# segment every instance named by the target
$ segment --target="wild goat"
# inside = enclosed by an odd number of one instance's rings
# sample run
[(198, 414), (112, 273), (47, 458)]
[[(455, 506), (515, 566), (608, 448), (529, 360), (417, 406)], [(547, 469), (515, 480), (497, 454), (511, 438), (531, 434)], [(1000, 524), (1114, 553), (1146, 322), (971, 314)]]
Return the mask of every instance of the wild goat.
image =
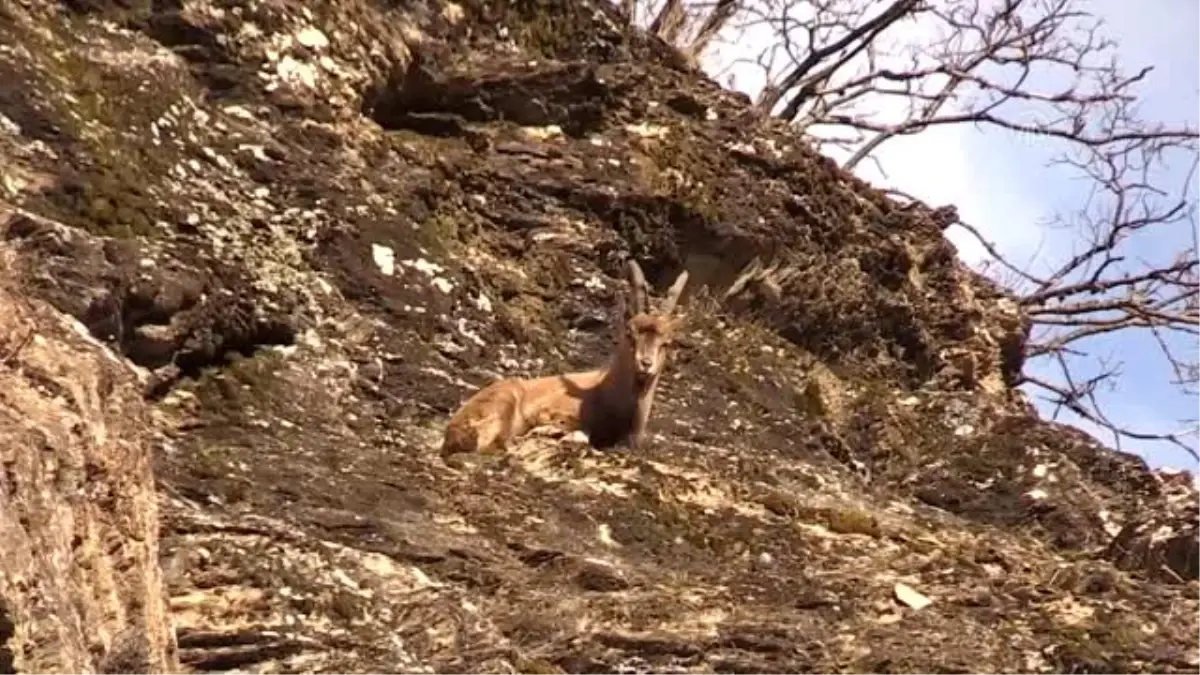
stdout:
[(631, 260), (628, 266), (630, 288), (629, 303), (623, 294), (618, 295), (619, 319), (615, 350), (606, 368), (530, 379), (510, 378), (497, 381), (476, 392), (451, 418), (446, 428), (441, 453), (447, 455), (462, 452), (502, 452), (509, 442), (536, 427), (551, 426), (566, 431), (583, 430), (592, 446), (605, 449), (627, 440), (629, 448), (637, 448), (647, 425), (656, 388), (666, 360), (667, 352), (684, 318), (673, 314), (688, 277), (687, 270), (679, 275), (655, 312), (648, 308), (649, 289), (640, 266)]

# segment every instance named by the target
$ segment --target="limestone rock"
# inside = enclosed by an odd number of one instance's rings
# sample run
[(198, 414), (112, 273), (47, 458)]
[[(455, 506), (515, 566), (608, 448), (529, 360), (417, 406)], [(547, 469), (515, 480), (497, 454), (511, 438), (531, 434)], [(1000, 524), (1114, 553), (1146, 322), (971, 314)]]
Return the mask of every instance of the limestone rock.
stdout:
[(179, 667), (158, 557), (158, 511), (152, 470), (148, 410), (139, 396), (134, 370), (91, 337), (77, 321), (18, 293), (13, 267), (19, 266), (11, 249), (0, 245), (0, 392), (0, 581), (0, 667), (16, 668), (7, 672), (173, 672)]

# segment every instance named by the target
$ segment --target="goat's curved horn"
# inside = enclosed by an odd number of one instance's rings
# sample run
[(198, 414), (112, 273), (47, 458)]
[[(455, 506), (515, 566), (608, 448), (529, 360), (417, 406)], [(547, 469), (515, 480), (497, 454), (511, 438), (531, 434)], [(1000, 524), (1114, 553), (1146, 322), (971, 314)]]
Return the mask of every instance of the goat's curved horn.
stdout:
[(648, 287), (643, 273), (640, 267), (636, 261), (631, 259), (628, 264), (628, 270), (630, 285), (630, 297), (632, 301), (632, 308), (633, 314), (640, 314), (647, 311), (647, 305)]
[(674, 310), (679, 299), (687, 283), (689, 274), (687, 270), (683, 270), (669, 289), (661, 305), (660, 312), (664, 314), (671, 314)]

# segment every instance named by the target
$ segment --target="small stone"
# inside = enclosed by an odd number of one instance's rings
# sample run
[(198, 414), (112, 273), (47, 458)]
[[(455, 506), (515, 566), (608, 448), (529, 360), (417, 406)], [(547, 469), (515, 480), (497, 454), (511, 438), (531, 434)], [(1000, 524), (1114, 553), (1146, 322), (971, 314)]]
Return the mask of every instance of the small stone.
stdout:
[(581, 561), (578, 571), (575, 576), (575, 582), (585, 590), (599, 592), (611, 592), (623, 590), (629, 587), (629, 582), (624, 578), (624, 574), (610, 562), (589, 558)]
[(13, 136), (17, 136), (21, 134), (21, 126), (3, 114), (0, 114), (0, 131)]
[(920, 610), (932, 604), (932, 600), (904, 583), (896, 583), (894, 587), (894, 592), (896, 599), (915, 610)]
[(372, 244), (372, 256), (374, 261), (382, 274), (386, 276), (393, 276), (395, 273), (395, 255), (393, 250), (389, 247), (377, 244)]
[(565, 443), (572, 444), (583, 445), (589, 442), (587, 435), (582, 431), (576, 430), (564, 435), (561, 440)]
[(298, 43), (307, 48), (319, 50), (329, 46), (329, 41), (323, 32), (316, 28), (311, 26), (303, 29), (295, 36)]

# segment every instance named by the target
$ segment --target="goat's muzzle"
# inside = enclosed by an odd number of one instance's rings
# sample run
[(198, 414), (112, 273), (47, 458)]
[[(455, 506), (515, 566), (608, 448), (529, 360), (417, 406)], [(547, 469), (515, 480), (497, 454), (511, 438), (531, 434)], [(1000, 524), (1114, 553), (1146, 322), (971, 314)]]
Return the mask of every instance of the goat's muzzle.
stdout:
[(655, 374), (648, 369), (642, 369), (640, 368), (635, 372), (634, 377), (635, 383), (639, 391), (643, 391), (653, 381)]

